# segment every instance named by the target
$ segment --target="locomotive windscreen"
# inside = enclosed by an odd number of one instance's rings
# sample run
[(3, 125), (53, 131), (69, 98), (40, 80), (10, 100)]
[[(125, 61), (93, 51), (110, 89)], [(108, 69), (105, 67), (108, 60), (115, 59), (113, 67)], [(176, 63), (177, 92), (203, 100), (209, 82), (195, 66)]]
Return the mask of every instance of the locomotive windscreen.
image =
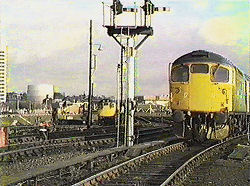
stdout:
[(228, 82), (229, 80), (229, 72), (226, 68), (220, 67), (219, 68), (215, 66), (213, 68), (212, 66), (211, 73), (211, 81), (214, 82)]
[(192, 64), (191, 67), (191, 73), (204, 73), (205, 74), (209, 72), (209, 66), (205, 64)]
[(182, 66), (177, 66), (172, 69), (171, 78), (172, 81), (175, 82), (187, 82), (189, 79), (189, 70), (188, 66), (180, 65)]

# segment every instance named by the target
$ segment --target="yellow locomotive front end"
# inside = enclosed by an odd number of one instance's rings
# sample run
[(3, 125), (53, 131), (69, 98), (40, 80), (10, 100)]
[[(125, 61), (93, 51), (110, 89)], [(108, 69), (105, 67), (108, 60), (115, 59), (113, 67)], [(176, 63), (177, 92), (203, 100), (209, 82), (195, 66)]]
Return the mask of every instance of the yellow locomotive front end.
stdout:
[[(222, 139), (228, 136), (233, 122), (237, 121), (231, 116), (240, 115), (239, 118), (243, 124), (247, 109), (247, 100), (244, 95), (247, 90), (244, 83), (244, 78), (240, 77), (240, 71), (229, 61), (225, 58), (217, 54), (205, 51), (198, 50), (187, 54), (179, 58), (173, 63), (171, 68), (170, 85), (171, 107), (173, 114), (173, 120), (178, 123), (183, 122), (183, 130), (182, 134), (184, 137), (187, 130), (192, 131), (192, 137), (196, 136), (201, 137), (200, 132), (203, 131), (203, 134), (202, 138), (214, 138)], [(215, 133), (215, 128), (223, 128), (222, 133)], [(214, 134), (209, 137), (207, 133)]]
[(193, 62), (182, 65), (173, 66), (172, 70), (170, 91), (171, 93), (171, 106), (172, 110), (176, 110), (197, 112), (210, 113), (225, 112), (232, 111), (232, 99), (233, 87), (231, 75), (233, 71), (231, 67), (223, 65), (218, 66), (218, 64), (214, 63), (207, 64), (203, 62), (199, 62), (191, 63)]
[(112, 101), (108, 99), (104, 99), (99, 102), (98, 109), (98, 121), (99, 125), (106, 125), (106, 124), (108, 125), (115, 124), (116, 110), (116, 106), (115, 102)]

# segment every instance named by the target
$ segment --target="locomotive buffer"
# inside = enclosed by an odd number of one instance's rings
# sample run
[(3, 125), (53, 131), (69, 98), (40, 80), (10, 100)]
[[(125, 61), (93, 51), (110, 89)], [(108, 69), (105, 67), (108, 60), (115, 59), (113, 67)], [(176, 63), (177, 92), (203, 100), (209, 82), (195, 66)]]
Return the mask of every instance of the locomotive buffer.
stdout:
[[(134, 99), (135, 95), (135, 63), (136, 53), (140, 46), (145, 42), (148, 37), (153, 35), (153, 29), (151, 26), (151, 15), (158, 11), (168, 11), (171, 9), (164, 7), (155, 7), (153, 3), (149, 0), (144, 0), (144, 5), (141, 7), (137, 7), (135, 3), (133, 7), (124, 8), (122, 4), (119, 0), (113, 0), (113, 4), (109, 7), (110, 14), (109, 24), (105, 24), (105, 5), (103, 2), (103, 26), (107, 28), (108, 35), (112, 37), (119, 44), (121, 48), (121, 61), (118, 66), (121, 78), (120, 81), (120, 90), (117, 91), (120, 92), (120, 97), (117, 98), (119, 107), (117, 108), (118, 112), (118, 118), (119, 118), (121, 110), (123, 105), (125, 106), (124, 113), (125, 117), (120, 121), (125, 124), (125, 128), (124, 145), (128, 146), (132, 146), (134, 141), (134, 123), (135, 101)], [(134, 14), (134, 21), (133, 26), (123, 25), (117, 25), (117, 16), (124, 12), (130, 12)], [(136, 42), (139, 36), (144, 36), (138, 43)], [(124, 75), (127, 81), (127, 85), (123, 85), (124, 79)], [(125, 64), (123, 63), (124, 53), (126, 58)], [(127, 70), (126, 75), (124, 72), (124, 64)], [(119, 119), (118, 120), (118, 132), (119, 130)], [(136, 25), (139, 19), (140, 24)], [(126, 87), (126, 91), (124, 95), (125, 86)], [(137, 14), (141, 14), (138, 17)], [(119, 137), (116, 139), (119, 140)], [(125, 97), (125, 99), (122, 98)], [(119, 144), (119, 142), (116, 143)]]

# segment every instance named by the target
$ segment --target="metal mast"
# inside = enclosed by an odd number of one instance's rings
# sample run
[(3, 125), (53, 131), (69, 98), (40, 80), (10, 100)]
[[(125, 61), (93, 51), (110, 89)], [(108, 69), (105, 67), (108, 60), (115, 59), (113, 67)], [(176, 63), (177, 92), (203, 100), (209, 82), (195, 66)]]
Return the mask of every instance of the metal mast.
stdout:
[(90, 51), (89, 56), (90, 54), (89, 59), (89, 85), (88, 102), (88, 109), (87, 122), (87, 126), (89, 129), (92, 123), (92, 97), (93, 92), (92, 85), (93, 87), (92, 80), (92, 46), (93, 48), (92, 39), (92, 20), (90, 20), (90, 39), (89, 43)]

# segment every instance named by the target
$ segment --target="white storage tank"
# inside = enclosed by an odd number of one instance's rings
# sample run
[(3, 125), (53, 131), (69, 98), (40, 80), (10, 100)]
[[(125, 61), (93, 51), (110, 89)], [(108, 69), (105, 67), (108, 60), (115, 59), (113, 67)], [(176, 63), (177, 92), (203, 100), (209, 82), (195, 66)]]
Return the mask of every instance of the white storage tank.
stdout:
[(54, 92), (54, 86), (50, 84), (39, 84), (37, 85), (28, 85), (27, 92), (27, 96), (28, 100), (35, 102), (37, 102), (42, 103), (42, 102), (46, 97), (48, 94), (48, 98), (52, 98), (53, 100)]

